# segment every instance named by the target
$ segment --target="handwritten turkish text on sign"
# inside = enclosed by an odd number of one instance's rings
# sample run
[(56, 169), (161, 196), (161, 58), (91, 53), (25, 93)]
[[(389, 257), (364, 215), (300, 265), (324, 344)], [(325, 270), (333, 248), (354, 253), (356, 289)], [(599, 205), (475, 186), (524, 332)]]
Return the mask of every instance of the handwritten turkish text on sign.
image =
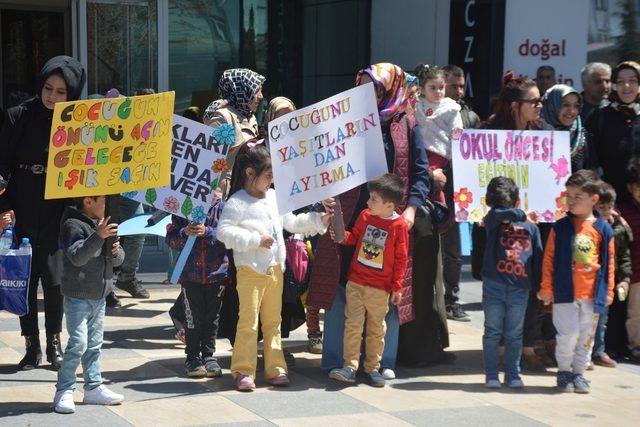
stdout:
[(235, 139), (235, 132), (233, 126), (224, 124), (215, 129), (174, 114), (173, 123), (173, 137), (171, 167), (171, 185), (126, 193), (122, 195), (167, 212), (201, 223), (206, 219), (207, 213), (213, 201), (220, 174), (229, 170), (225, 158), (229, 147)]
[(486, 188), (493, 177), (506, 176), (514, 180), (520, 191), (520, 207), (526, 211), (532, 210), (538, 212), (542, 222), (552, 222), (564, 216), (567, 209), (565, 187), (564, 183), (570, 174), (570, 147), (569, 132), (561, 131), (517, 131), (468, 129), (454, 134), (452, 138), (452, 150), (455, 218), (459, 222), (480, 222), (489, 209), (485, 201)]
[(335, 95), (325, 100), (275, 119), (269, 123), (269, 138), (279, 213), (284, 214), (326, 198), (336, 196), (387, 172), (387, 168), (377, 105), (373, 84), (369, 83)]
[(174, 92), (167, 92), (158, 94), (132, 97), (76, 101), (55, 104), (50, 141), (45, 195), (47, 199), (115, 194), (169, 184), (171, 159), (170, 155)]

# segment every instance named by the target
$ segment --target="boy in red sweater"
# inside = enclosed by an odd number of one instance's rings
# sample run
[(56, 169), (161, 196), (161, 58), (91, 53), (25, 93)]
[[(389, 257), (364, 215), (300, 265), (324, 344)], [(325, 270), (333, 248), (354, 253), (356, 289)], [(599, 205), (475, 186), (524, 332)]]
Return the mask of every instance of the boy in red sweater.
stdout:
[(393, 174), (386, 174), (368, 183), (369, 197), (367, 204), (369, 208), (362, 211), (351, 232), (347, 231), (342, 245), (357, 246), (350, 266), (346, 288), (345, 325), (343, 348), (344, 366), (331, 370), (329, 377), (340, 381), (353, 383), (359, 365), (362, 336), (366, 315), (366, 350), (364, 369), (372, 386), (381, 387), (385, 386), (385, 380), (379, 372), (381, 358), (383, 353), (386, 328), (385, 317), (388, 311), (390, 294), (392, 304), (396, 305), (401, 301), (402, 285), (408, 259), (408, 226), (402, 217), (394, 211), (404, 196), (404, 185), (401, 179)]

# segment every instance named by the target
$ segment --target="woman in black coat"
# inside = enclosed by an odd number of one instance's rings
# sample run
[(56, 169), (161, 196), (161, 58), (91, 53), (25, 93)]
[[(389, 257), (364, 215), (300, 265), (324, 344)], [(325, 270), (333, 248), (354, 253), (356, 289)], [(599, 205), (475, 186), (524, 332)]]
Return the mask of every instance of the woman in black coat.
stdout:
[(612, 71), (612, 81), (614, 88), (605, 107), (593, 111), (589, 116), (585, 125), (588, 137), (595, 148), (599, 165), (602, 170), (602, 179), (613, 186), (617, 194), (618, 202), (625, 200), (628, 196), (626, 185), (626, 166), (628, 161), (632, 156), (640, 154), (640, 95), (639, 91), (640, 69), (640, 64), (633, 61), (626, 61), (617, 65)]
[(57, 56), (48, 61), (41, 70), (36, 89), (36, 96), (7, 111), (0, 133), (0, 175), (7, 177), (9, 182), (6, 192), (0, 196), (0, 212), (12, 211), (15, 216), (14, 235), (18, 242), (25, 237), (29, 238), (33, 249), (32, 266), (28, 300), (29, 313), (20, 317), (21, 332), (26, 341), (26, 354), (18, 365), (19, 369), (33, 369), (41, 362), (38, 321), (37, 292), (39, 280), (43, 285), (47, 346), (46, 353), (47, 359), (55, 369), (59, 368), (62, 358), (60, 339), (62, 316), (62, 297), (59, 289), (60, 267), (55, 263), (60, 221), (66, 200), (45, 200), (44, 195), (51, 125), (55, 103), (79, 99), (86, 80), (86, 74), (81, 64), (73, 58), (66, 56)]

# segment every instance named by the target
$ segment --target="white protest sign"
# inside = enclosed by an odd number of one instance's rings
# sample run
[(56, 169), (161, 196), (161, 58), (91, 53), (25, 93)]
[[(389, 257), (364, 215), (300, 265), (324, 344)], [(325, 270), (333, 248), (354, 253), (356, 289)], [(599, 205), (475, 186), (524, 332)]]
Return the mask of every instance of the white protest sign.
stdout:
[(526, 211), (532, 210), (538, 212), (541, 222), (552, 222), (564, 216), (567, 210), (565, 183), (571, 172), (569, 131), (517, 131), (468, 129), (454, 134), (452, 138), (452, 150), (455, 218), (459, 222), (480, 222), (488, 210), (485, 201), (487, 186), (493, 177), (506, 176), (514, 180), (520, 191), (520, 208)]
[(587, 59), (588, 20), (590, 0), (540, 0), (536, 1), (508, 0), (506, 4), (505, 18), (503, 71), (513, 70), (516, 76), (525, 75), (534, 79), (538, 67), (545, 65), (553, 66), (556, 71), (557, 82), (568, 85), (580, 90), (581, 84), (580, 72)]
[(383, 174), (388, 173), (374, 87), (372, 82), (333, 96), (325, 100), (275, 119), (269, 123), (269, 139), (279, 213), (284, 214), (327, 198), (336, 196)]
[(167, 186), (140, 191), (128, 192), (121, 195), (170, 213), (198, 222), (203, 222), (213, 201), (214, 192), (217, 187), (220, 173), (228, 171), (228, 166), (225, 160), (229, 146), (233, 144), (235, 137), (233, 126), (224, 124), (215, 129), (174, 114), (171, 169), (171, 184)]

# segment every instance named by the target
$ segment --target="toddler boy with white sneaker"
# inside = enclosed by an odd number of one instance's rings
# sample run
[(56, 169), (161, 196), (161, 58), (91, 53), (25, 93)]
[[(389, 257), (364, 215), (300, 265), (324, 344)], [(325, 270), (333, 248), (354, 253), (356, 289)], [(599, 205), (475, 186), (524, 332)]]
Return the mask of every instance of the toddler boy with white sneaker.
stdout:
[(124, 259), (124, 252), (117, 240), (108, 249), (106, 239), (117, 236), (117, 224), (109, 223), (110, 217), (104, 218), (105, 210), (105, 196), (100, 196), (77, 198), (75, 207), (67, 207), (63, 216), (59, 242), (64, 254), (61, 292), (64, 297), (64, 311), (69, 339), (59, 371), (54, 400), (54, 410), (59, 413), (75, 413), (73, 394), (76, 385), (76, 370), (82, 363), (84, 380), (84, 404), (112, 405), (121, 403), (125, 398), (121, 395), (113, 392), (103, 385), (99, 363), (99, 359), (103, 338), (103, 325), (105, 310), (105, 298), (113, 289), (112, 280), (113, 268), (121, 264)]

